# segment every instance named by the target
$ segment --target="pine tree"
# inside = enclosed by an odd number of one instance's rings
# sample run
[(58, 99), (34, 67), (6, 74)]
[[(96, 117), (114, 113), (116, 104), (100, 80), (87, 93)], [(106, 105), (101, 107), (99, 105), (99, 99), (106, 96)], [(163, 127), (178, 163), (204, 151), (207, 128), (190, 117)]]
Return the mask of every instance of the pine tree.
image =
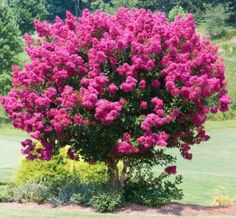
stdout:
[(11, 66), (18, 63), (17, 59), (17, 55), (22, 51), (22, 46), (21, 48), (22, 43), (20, 37), (20, 32), (14, 16), (13, 13), (9, 7), (5, 4), (4, 0), (0, 0), (0, 94), (5, 94), (10, 87), (10, 85), (11, 75), (10, 77)]
[(48, 12), (46, 6), (46, 1), (44, 0), (11, 0), (10, 2), (9, 0), (9, 4), (13, 9), (13, 10), (17, 17), (17, 21), (19, 25), (19, 27), (22, 33), (31, 32), (35, 31), (34, 30), (34, 19), (38, 19), (41, 20), (46, 19)]

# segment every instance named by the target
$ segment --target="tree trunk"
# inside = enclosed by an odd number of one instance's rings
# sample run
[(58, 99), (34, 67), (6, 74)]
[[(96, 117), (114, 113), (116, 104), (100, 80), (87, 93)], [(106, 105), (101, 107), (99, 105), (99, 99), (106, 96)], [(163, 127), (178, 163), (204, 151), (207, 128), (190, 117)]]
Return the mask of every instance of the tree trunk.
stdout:
[(121, 172), (119, 175), (119, 170), (117, 165), (119, 161), (113, 158), (109, 158), (109, 162), (108, 160), (106, 163), (108, 167), (108, 170), (110, 182), (111, 187), (116, 188), (116, 189), (122, 187), (120, 188), (124, 188), (125, 186), (125, 182), (126, 176), (128, 165), (128, 161), (124, 160), (123, 161), (123, 167)]
[(121, 172), (120, 179), (120, 184), (121, 188), (124, 188), (125, 186), (125, 181), (126, 175), (128, 164), (129, 163), (125, 160), (123, 160), (123, 168)]
[(115, 189), (119, 188), (120, 183), (119, 180), (119, 173), (117, 165), (117, 160), (116, 162), (114, 158), (108, 158), (110, 159), (106, 162), (108, 167), (109, 178), (110, 180), (110, 184), (112, 188), (117, 188)]

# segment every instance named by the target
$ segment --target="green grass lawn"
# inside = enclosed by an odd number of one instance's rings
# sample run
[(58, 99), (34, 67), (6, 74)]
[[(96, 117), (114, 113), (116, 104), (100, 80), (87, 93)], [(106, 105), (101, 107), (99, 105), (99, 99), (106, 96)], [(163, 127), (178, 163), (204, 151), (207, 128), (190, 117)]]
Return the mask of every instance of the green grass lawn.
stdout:
[(185, 195), (183, 202), (188, 203), (206, 204), (207, 205), (211, 204), (215, 195), (216, 195), (218, 191), (220, 186), (224, 187), (224, 194), (232, 198), (236, 198), (236, 154), (235, 150), (236, 144), (236, 128), (223, 128), (221, 129), (209, 130), (210, 135), (212, 139), (206, 143), (194, 146), (192, 152), (193, 150), (194, 157), (192, 161), (187, 161), (180, 159), (179, 160), (177, 165), (179, 169), (179, 172), (183, 175), (184, 179), (183, 188)]
[(0, 181), (4, 181), (3, 182), (7, 181), (11, 177), (14, 170), (17, 166), (18, 166), (21, 155), (20, 150), (21, 149), (20, 145), (20, 141), (22, 141), (27, 135), (21, 131), (7, 126), (4, 127), (0, 128), (0, 145), (1, 149), (0, 158)]

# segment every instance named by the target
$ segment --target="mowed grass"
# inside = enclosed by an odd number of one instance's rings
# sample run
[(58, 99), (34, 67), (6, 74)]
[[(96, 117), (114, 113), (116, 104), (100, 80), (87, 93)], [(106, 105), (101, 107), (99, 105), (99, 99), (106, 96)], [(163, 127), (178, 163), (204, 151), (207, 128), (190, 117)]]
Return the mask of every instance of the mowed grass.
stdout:
[[(214, 198), (219, 191), (220, 187), (224, 187), (224, 195), (228, 196), (232, 199), (236, 197), (236, 154), (235, 150), (236, 146), (236, 128), (223, 128), (221, 129), (214, 129), (208, 131), (212, 139), (207, 142), (199, 145), (194, 145), (192, 151), (194, 156), (192, 161), (187, 161), (179, 158), (177, 164), (178, 168), (178, 172), (183, 175), (184, 180), (183, 187), (184, 193), (185, 195), (183, 201), (185, 203), (195, 203), (200, 204), (207, 205), (211, 204)], [(224, 125), (222, 122), (222, 128)]]
[(19, 161), (21, 157), (20, 148), (21, 150), (20, 143), (21, 141), (27, 137), (27, 134), (26, 134), (19, 130), (13, 128), (8, 125), (7, 125), (0, 128), (0, 145), (1, 149), (0, 156), (0, 180), (1, 182), (5, 182), (9, 180), (12, 176), (14, 169), (16, 169), (19, 163)]
[[(236, 150), (236, 127), (235, 129), (236, 121), (232, 120), (232, 121), (209, 121), (206, 126), (211, 139), (207, 142), (192, 146), (193, 159), (191, 161), (185, 160), (178, 155), (177, 156), (177, 170), (179, 174), (183, 175), (184, 180), (182, 186), (185, 195), (182, 201), (184, 203), (188, 203), (204, 205), (210, 205), (213, 201), (214, 197), (220, 193), (224, 195), (236, 200)], [(155, 169), (158, 174), (159, 168), (155, 166)]]

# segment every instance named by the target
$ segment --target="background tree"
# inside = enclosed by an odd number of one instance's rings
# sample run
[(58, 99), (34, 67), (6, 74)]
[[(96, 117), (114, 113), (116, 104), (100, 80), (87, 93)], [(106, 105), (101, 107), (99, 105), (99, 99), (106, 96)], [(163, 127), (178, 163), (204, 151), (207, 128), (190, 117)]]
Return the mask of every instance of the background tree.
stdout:
[(132, 8), (137, 6), (137, 0), (130, 1), (122, 0), (105, 0), (107, 1), (100, 0), (96, 0), (92, 2), (91, 7), (94, 10), (98, 9), (112, 14), (116, 11), (121, 7), (123, 6), (128, 8)]
[(47, 9), (46, 8), (46, 4), (45, 0), (11, 0), (13, 1), (9, 1), (10, 8), (11, 6), (16, 16), (17, 21), (20, 29), (22, 33), (31, 32), (34, 30), (34, 19), (43, 20), (45, 19), (48, 13)]
[(66, 11), (68, 10), (72, 13), (75, 14), (75, 0), (47, 0), (46, 2), (47, 8), (49, 13), (47, 18), (50, 20), (54, 20), (55, 16), (58, 16), (62, 18), (65, 18)]
[[(63, 19), (64, 19), (66, 15), (66, 11), (70, 11), (73, 15), (81, 14), (82, 10), (86, 8), (91, 9), (92, 2), (96, 2), (92, 0), (46, 0), (46, 6), (48, 10), (49, 13), (47, 19), (53, 21), (57, 15), (58, 16), (62, 18)], [(96, 7), (95, 9), (97, 9)]]
[(213, 38), (216, 38), (222, 36), (225, 32), (226, 21), (228, 20), (230, 15), (229, 15), (228, 11), (229, 11), (223, 4), (219, 4), (215, 6), (210, 5), (212, 4), (208, 4), (204, 6), (206, 7), (205, 12), (203, 16), (205, 28), (207, 33)]
[(0, 93), (5, 95), (11, 86), (11, 75), (10, 77), (11, 66), (18, 63), (18, 59), (17, 56), (22, 50), (22, 43), (20, 37), (20, 32), (18, 26), (16, 22), (16, 19), (11, 9), (5, 4), (4, 0), (0, 0)]
[(184, 9), (180, 6), (178, 5), (176, 6), (170, 10), (170, 12), (168, 14), (168, 18), (170, 21), (174, 21), (174, 20), (177, 15), (182, 16), (186, 16), (187, 14), (186, 10), (185, 12)]

